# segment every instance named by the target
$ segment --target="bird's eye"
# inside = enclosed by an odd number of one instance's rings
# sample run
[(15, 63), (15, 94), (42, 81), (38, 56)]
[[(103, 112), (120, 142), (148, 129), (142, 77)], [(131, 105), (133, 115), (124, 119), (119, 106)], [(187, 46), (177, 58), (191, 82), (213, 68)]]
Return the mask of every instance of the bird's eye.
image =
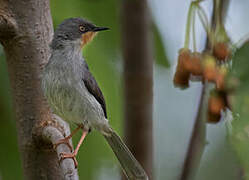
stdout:
[(80, 27), (79, 25), (79, 30), (82, 32), (84, 32), (86, 28), (85, 27), (81, 25)]

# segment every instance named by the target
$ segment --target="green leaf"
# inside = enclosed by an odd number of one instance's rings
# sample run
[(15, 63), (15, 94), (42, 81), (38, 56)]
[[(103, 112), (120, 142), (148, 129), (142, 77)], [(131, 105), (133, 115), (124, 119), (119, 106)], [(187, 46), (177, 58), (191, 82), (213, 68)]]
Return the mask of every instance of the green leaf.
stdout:
[(248, 83), (249, 81), (248, 75), (249, 75), (249, 42), (246, 42), (241, 48), (237, 49), (234, 55), (233, 62), (233, 67), (232, 71), (233, 75), (239, 79), (240, 79), (241, 83)]
[(230, 136), (231, 142), (238, 156), (245, 173), (245, 179), (249, 179), (249, 122), (249, 42), (246, 42), (243, 46), (236, 51), (233, 58), (233, 64), (232, 69), (228, 77), (228, 82), (236, 80), (236, 89), (232, 95), (233, 96), (232, 107), (233, 112), (234, 116), (234, 120), (232, 122), (232, 135)]
[(164, 46), (162, 39), (162, 37), (156, 24), (153, 24), (153, 28), (154, 42), (154, 50), (156, 62), (157, 64), (162, 66), (166, 68), (169, 68), (170, 66), (165, 50), (167, 49)]

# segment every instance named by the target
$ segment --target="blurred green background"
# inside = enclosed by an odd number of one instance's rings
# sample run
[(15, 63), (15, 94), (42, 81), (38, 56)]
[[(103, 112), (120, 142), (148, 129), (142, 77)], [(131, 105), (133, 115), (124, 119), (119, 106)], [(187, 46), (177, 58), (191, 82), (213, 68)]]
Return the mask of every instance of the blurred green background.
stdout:
[[(174, 180), (178, 178), (182, 166), (193, 124), (193, 120), (195, 116), (200, 92), (200, 83), (192, 83), (188, 90), (182, 91), (173, 87), (172, 78), (175, 67), (177, 51), (182, 47), (185, 28), (185, 23), (190, 0), (150, 0), (149, 5), (152, 13), (155, 48), (154, 85), (154, 139), (155, 179), (162, 180)], [(99, 33), (95, 40), (83, 50), (83, 54), (100, 86), (106, 99), (107, 110), (111, 125), (122, 135), (123, 122), (122, 99), (122, 54), (120, 42), (121, 38), (120, 13), (122, 1), (110, 0), (51, 0), (51, 8), (54, 26), (55, 27), (66, 18), (73, 17), (83, 17), (93, 22), (98, 25), (110, 27), (110, 31)], [(23, 179), (19, 154), (17, 144), (16, 129), (11, 99), (11, 92), (8, 77), (7, 68), (2, 49), (0, 48), (0, 137), (0, 180), (10, 180)], [(222, 122), (217, 125), (207, 125), (207, 144), (199, 171), (197, 175), (197, 180), (222, 180), (220, 179), (233, 180), (238, 179), (239, 173), (238, 163), (230, 146), (227, 140), (227, 133), (225, 122)], [(89, 134), (80, 150), (78, 158), (80, 179), (95, 180), (114, 180), (119, 179), (119, 165), (113, 154), (101, 135), (95, 131)], [(226, 27), (233, 42), (236, 42), (247, 33), (249, 26), (245, 23), (249, 14), (247, 10), (249, 7), (249, 2), (236, 2), (236, 0), (231, 0), (227, 17)], [(204, 47), (205, 41), (205, 34), (198, 21), (197, 24), (197, 44), (200, 50)], [(210, 16), (211, 8), (211, 0), (206, 0), (203, 5)], [(80, 137), (79, 133), (73, 140), (75, 145)]]
[[(111, 0), (79, 0), (65, 1), (51, 0), (51, 9), (54, 27), (55, 27), (65, 19), (72, 17), (83, 17), (100, 26), (105, 26), (110, 28), (111, 30), (105, 33), (100, 33), (91, 44), (84, 48), (83, 54), (90, 68), (103, 92), (106, 100), (108, 117), (113, 127), (122, 135), (122, 120), (122, 80), (121, 76), (122, 70), (120, 42), (120, 15), (121, 1)], [(9, 85), (7, 69), (2, 47), (0, 52), (1, 56), (0, 67), (0, 83), (4, 85), (0, 89), (0, 137), (6, 138), (6, 141), (0, 141), (0, 162), (5, 162), (0, 164), (0, 179), (22, 179), (21, 164), (17, 144), (15, 121), (11, 101), (10, 85)], [(101, 178), (102, 180), (106, 176), (109, 168), (111, 176), (117, 179), (119, 176), (118, 162), (102, 137), (99, 133), (95, 132), (89, 134), (82, 147), (77, 158), (80, 163), (78, 168), (81, 179), (88, 179), (88, 180)], [(154, 25), (153, 29), (156, 35), (155, 40), (157, 47), (157, 55), (158, 63), (163, 65), (168, 66), (163, 46), (158, 31)], [(75, 145), (79, 139), (80, 134), (77, 134), (73, 140)], [(10, 173), (10, 170), (15, 172), (17, 173)]]

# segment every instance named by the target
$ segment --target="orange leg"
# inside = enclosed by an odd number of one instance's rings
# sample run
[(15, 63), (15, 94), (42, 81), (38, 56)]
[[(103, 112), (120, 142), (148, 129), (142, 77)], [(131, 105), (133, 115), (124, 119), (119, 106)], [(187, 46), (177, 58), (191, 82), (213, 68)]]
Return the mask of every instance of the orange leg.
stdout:
[(61, 158), (60, 161), (66, 158), (72, 158), (74, 162), (75, 166), (76, 169), (78, 165), (76, 158), (75, 158), (78, 152), (80, 147), (86, 136), (88, 132), (89, 131), (83, 130), (82, 135), (77, 146), (76, 147), (73, 153), (62, 153), (60, 154)]
[(62, 144), (66, 144), (70, 149), (71, 153), (73, 151), (73, 147), (71, 145), (69, 141), (72, 137), (78, 130), (82, 128), (81, 126), (78, 126), (71, 134), (63, 139), (61, 139), (56, 143), (54, 145), (54, 149), (56, 149), (58, 145)]

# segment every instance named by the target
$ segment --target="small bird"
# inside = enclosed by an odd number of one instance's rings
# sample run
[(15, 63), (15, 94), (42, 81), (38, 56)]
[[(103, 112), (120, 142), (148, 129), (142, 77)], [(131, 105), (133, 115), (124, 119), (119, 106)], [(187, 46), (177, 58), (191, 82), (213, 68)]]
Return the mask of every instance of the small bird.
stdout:
[(92, 40), (99, 31), (109, 30), (105, 27), (99, 27), (81, 18), (70, 18), (63, 21), (56, 30), (51, 45), (51, 56), (47, 64), (44, 69), (42, 76), (42, 89), (53, 112), (61, 117), (67, 122), (76, 124), (77, 128), (68, 136), (56, 143), (55, 146), (64, 143), (68, 145), (72, 149), (71, 145), (69, 143), (70, 138), (79, 130), (82, 129), (82, 135), (78, 144), (72, 153), (61, 153), (61, 159), (69, 158), (73, 158), (76, 168), (77, 166), (77, 162), (75, 158), (82, 143), (87, 134), (93, 129), (99, 131), (107, 141), (120, 163), (128, 179), (133, 180), (145, 180), (149, 179), (144, 170), (120, 138), (111, 127), (108, 122), (105, 101), (102, 93), (86, 62), (82, 56), (82, 48)]

